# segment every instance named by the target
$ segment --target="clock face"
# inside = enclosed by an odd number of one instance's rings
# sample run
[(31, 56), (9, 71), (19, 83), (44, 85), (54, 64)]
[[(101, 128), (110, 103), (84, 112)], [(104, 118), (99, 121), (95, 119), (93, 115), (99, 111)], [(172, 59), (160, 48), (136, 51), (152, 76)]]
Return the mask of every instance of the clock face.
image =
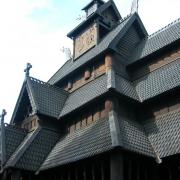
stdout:
[(95, 25), (90, 26), (86, 31), (85, 31), (75, 39), (75, 58), (79, 57), (81, 55), (91, 48), (95, 45), (96, 45), (97, 34), (97, 30)]

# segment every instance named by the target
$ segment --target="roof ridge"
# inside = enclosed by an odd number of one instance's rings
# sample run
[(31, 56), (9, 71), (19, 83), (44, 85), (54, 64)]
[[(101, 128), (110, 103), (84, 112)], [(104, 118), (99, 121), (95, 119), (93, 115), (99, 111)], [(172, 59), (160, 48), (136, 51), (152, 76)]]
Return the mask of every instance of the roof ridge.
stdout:
[(68, 62), (72, 61), (72, 58), (71, 58), (65, 62), (53, 75), (51, 78), (50, 76), (50, 80), (49, 78), (48, 83), (54, 76), (54, 75), (58, 73)]
[(68, 92), (64, 90), (64, 89), (57, 86), (51, 84), (47, 82), (45, 82), (36, 78), (32, 77), (29, 77), (31, 81), (35, 82), (39, 84), (44, 85), (48, 87), (50, 87), (56, 89), (61, 90), (65, 93), (69, 93)]
[(96, 77), (94, 77), (86, 83), (74, 90), (75, 91), (70, 92), (70, 94), (72, 94), (85, 86), (89, 84), (102, 77), (102, 76), (106, 76), (106, 73), (104, 73)]
[(5, 168), (12, 167), (14, 167), (19, 160), (28, 148), (32, 142), (33, 142), (35, 138), (39, 133), (41, 130), (41, 129), (39, 126), (37, 129), (31, 132), (30, 132), (27, 134), (19, 145), (14, 152), (7, 162), (5, 166)]
[(131, 13), (127, 15), (120, 20), (119, 21), (121, 24), (123, 22), (128, 18), (134, 14)]
[(27, 133), (27, 130), (25, 129), (11, 124), (5, 123), (5, 127), (10, 129), (7, 130), (18, 130), (24, 133)]
[(174, 25), (179, 22), (180, 22), (180, 18), (179, 18), (175, 20), (170, 23), (162, 28), (156, 31), (147, 37), (150, 38), (151, 38), (163, 31)]

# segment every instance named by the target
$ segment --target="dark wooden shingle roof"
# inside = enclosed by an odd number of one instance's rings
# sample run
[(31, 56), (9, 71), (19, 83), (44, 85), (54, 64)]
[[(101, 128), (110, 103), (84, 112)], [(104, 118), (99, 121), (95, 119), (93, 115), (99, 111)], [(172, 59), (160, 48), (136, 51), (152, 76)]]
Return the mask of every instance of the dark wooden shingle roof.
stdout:
[(34, 131), (27, 134), (27, 135), (21, 143), (14, 152), (8, 161), (5, 166), (5, 168), (11, 167), (25, 170), (32, 171), (37, 171), (40, 167), (43, 162), (52, 149), (59, 138), (60, 134), (59, 132), (56, 132), (52, 130), (43, 128), (39, 128)]
[(149, 55), (175, 42), (180, 39), (180, 19), (177, 19), (177, 20), (170, 24), (164, 28), (149, 36), (148, 37), (148, 38), (141, 42), (141, 43), (134, 51), (132, 56), (129, 60), (129, 64), (136, 62), (140, 59), (144, 58)]

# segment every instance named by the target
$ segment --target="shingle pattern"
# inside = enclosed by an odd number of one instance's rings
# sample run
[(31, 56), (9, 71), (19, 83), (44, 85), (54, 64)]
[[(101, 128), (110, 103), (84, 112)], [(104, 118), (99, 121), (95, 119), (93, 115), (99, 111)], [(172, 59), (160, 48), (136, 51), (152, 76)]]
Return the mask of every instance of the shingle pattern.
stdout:
[(163, 93), (169, 90), (180, 86), (180, 59), (177, 59), (176, 61), (165, 66), (156, 70), (137, 80), (134, 83), (137, 92), (142, 102), (143, 101), (144, 101), (158, 95)]
[(111, 43), (122, 30), (129, 21), (130, 20), (132, 16), (129, 16), (120, 21), (120, 24), (105, 37), (100, 43), (90, 50), (80, 57), (74, 61), (73, 60), (69, 60), (66, 64), (59, 69), (59, 71), (57, 71), (49, 81), (50, 84), (54, 84), (58, 82), (58, 81), (78, 68), (88, 62), (93, 58), (100, 54), (108, 48)]
[(53, 86), (33, 78), (30, 78), (28, 81), (28, 87), (29, 87), (33, 97), (32, 98), (34, 99), (38, 113), (39, 113), (53, 117), (58, 118), (59, 114), (62, 109), (67, 97), (68, 97), (68, 92), (66, 92), (62, 89), (55, 86)]
[(152, 148), (149, 140), (145, 133), (143, 126), (139, 123), (135, 121), (131, 120), (127, 119), (129, 118), (119, 116), (119, 121), (121, 140), (122, 138), (123, 145), (122, 145), (124, 149), (128, 150), (141, 154), (148, 156), (154, 157), (154, 152)]
[(30, 145), (29, 141), (34, 137), (32, 136), (36, 136), (33, 134), (35, 134), (33, 130), (32, 132), (28, 133), (23, 140), (19, 145), (15, 151), (14, 151), (12, 155), (9, 159), (5, 165), (6, 168), (10, 167), (15, 166), (15, 165), (17, 161), (20, 157), (24, 151), (27, 147), (28, 142)]
[(8, 160), (12, 154), (13, 154), (16, 149), (21, 143), (24, 139), (27, 134), (27, 132), (19, 128), (16, 128), (12, 126), (8, 125), (5, 128), (5, 146), (6, 156), (6, 160)]
[(103, 75), (94, 80), (83, 86), (77, 90), (71, 93), (67, 99), (61, 112), (60, 117), (61, 117), (78, 108), (82, 106), (88, 102), (94, 99), (108, 91), (107, 86), (107, 74)]
[(146, 40), (142, 41), (142, 42), (135, 50), (132, 56), (132, 59), (130, 59), (129, 63), (131, 63), (143, 58), (149, 55), (174, 42), (180, 39), (180, 19), (178, 19), (164, 28), (153, 34), (149, 36)]
[(134, 84), (130, 82), (131, 81), (125, 79), (121, 76), (117, 74), (115, 76), (115, 87), (118, 92), (135, 100), (138, 100), (139, 102), (139, 97), (134, 87)]
[(176, 110), (178, 111), (170, 112), (168, 113), (155, 119), (151, 119), (147, 120), (144, 124), (145, 131), (155, 150), (155, 151), (160, 157), (161, 158), (180, 153), (180, 110)]
[(77, 131), (72, 135), (66, 135), (60, 139), (49, 155), (44, 162), (40, 169), (41, 170), (43, 170), (70, 163), (76, 161), (107, 151), (111, 149), (111, 139), (110, 134), (109, 123), (107, 119), (103, 119), (98, 121), (83, 129)]
[[(44, 129), (41, 129), (32, 142), (33, 143), (28, 144), (28, 140), (29, 140), (32, 138), (33, 132), (29, 133), (29, 134), (24, 143), (22, 143), (22, 146), (26, 146), (27, 145), (25, 152), (21, 154), (18, 160), (14, 166), (16, 168), (22, 169), (30, 171), (34, 171), (38, 170), (40, 166), (43, 162), (54, 146), (59, 138), (59, 133), (48, 129), (42, 128)], [(20, 155), (16, 153), (16, 156), (13, 157), (16, 158), (18, 157)], [(19, 153), (21, 153), (20, 150)], [(20, 146), (19, 148), (21, 148)]]

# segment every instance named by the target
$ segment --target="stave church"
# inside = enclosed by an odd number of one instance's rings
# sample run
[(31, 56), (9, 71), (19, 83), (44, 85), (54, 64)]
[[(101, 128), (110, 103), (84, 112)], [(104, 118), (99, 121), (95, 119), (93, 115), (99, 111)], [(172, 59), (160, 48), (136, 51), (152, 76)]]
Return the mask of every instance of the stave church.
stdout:
[(1, 115), (0, 136), (0, 180), (180, 180), (180, 174), (180, 18), (153, 34), (149, 35), (137, 11), (132, 11), (130, 15), (122, 17), (113, 0), (106, 1), (100, 0), (92, 0), (82, 9), (86, 15), (86, 19), (66, 35), (73, 40), (73, 51), (72, 56), (46, 83), (40, 80), (30, 76), (31, 64), (27, 64), (25, 71), (25, 78), (9, 125), (3, 122), (7, 111), (3, 110)]

